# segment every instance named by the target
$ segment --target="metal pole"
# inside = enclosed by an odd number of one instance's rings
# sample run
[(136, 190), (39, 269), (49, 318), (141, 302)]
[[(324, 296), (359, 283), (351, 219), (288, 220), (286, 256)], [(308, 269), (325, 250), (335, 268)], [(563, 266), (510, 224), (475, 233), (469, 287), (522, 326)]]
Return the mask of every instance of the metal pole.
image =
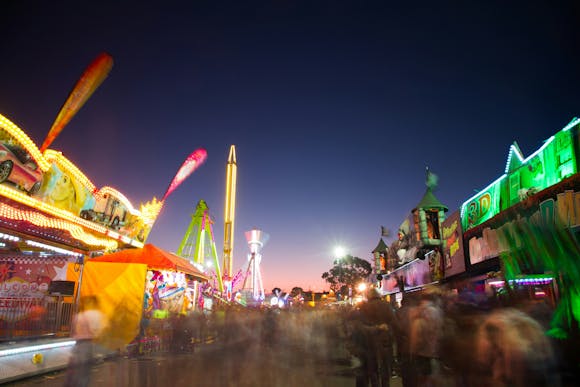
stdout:
[(84, 263), (85, 257), (84, 255), (78, 258), (76, 263), (80, 265), (80, 270), (78, 284), (75, 300), (73, 314), (74, 314), (78, 311), (78, 307), (80, 302), (81, 289), (82, 285), (82, 281), (84, 269)]

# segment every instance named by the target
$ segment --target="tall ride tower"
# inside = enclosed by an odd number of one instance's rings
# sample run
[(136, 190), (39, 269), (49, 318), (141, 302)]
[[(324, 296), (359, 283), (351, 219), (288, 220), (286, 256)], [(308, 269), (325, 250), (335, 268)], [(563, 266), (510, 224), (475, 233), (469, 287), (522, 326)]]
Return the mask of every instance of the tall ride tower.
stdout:
[[(267, 241), (269, 236), (258, 229), (252, 229), (251, 231), (247, 231), (245, 234), (250, 250), (250, 254), (248, 254), (248, 265), (242, 288), (242, 290), (249, 290), (252, 294), (254, 301), (263, 301), (265, 297), (260, 267), (261, 259), (261, 250)], [(246, 283), (249, 277), (251, 282), (249, 288), (246, 288)]]
[(236, 196), (237, 169), (235, 145), (231, 145), (226, 170), (226, 191), (224, 213), (224, 233), (223, 256), (223, 276), (226, 281), (231, 281), (233, 274), (233, 257), (234, 235), (235, 206)]

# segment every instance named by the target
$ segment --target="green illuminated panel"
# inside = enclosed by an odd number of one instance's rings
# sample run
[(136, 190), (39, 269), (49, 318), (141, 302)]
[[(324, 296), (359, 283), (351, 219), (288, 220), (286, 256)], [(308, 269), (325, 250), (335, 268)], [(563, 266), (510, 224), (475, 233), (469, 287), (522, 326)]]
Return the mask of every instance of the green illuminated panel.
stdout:
[(504, 175), (491, 184), (485, 189), (467, 201), (462, 206), (462, 225), (465, 231), (486, 221), (499, 213), (500, 209), (499, 205), (500, 191), (500, 183), (505, 180), (505, 175)]
[(521, 155), (519, 148), (511, 146), (506, 173), (492, 183), (478, 194), (464, 202), (461, 208), (461, 217), (464, 230), (468, 230), (490, 219), (498, 213), (571, 176), (578, 173), (577, 158), (574, 148), (574, 138), (570, 125), (546, 141), (540, 148), (525, 159)]
[(522, 161), (522, 165), (515, 170), (509, 172), (509, 186), (506, 193), (509, 197), (509, 201), (506, 200), (503, 210), (547, 188), (556, 184), (577, 172), (577, 169), (573, 146), (572, 135), (570, 131), (561, 131), (551, 138), (539, 149), (526, 159)]

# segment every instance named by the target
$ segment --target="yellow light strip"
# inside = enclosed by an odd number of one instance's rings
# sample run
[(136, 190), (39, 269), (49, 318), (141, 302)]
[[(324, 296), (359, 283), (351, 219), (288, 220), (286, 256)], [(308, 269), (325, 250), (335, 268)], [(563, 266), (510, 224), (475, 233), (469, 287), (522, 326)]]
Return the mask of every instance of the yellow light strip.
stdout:
[(144, 247), (144, 243), (134, 240), (132, 240), (131, 245), (132, 245), (137, 248), (142, 248)]
[[(68, 211), (57, 208), (4, 185), (0, 184), (0, 195), (7, 197), (13, 200), (39, 210), (81, 226), (85, 227), (89, 229), (104, 235), (110, 235), (111, 231), (105, 227), (77, 216)], [(143, 243), (132, 239), (131, 245), (138, 247), (142, 247)], [(121, 236), (117, 233), (115, 233), (115, 239), (119, 240)]]
[[(61, 152), (53, 150), (46, 150), (44, 156), (39, 150), (35, 143), (16, 125), (7, 118), (0, 114), (0, 128), (5, 130), (18, 141), (23, 148), (31, 154), (43, 172), (47, 172), (51, 168), (51, 163), (55, 163), (65, 171), (70, 173), (93, 194), (97, 195), (106, 193), (110, 193), (119, 199), (127, 208), (131, 215), (142, 216), (139, 210), (135, 209), (127, 198), (118, 191), (110, 187), (103, 187), (97, 194), (95, 185), (69, 160), (64, 157)], [(109, 230), (105, 227), (81, 218), (69, 212), (52, 206), (6, 186), (0, 184), (0, 194), (18, 202), (84, 227), (107, 236)], [(130, 244), (136, 247), (142, 247), (143, 243), (135, 240), (131, 240)], [(121, 240), (121, 235), (118, 234), (114, 239)], [(125, 236), (123, 242), (129, 239)], [(152, 220), (154, 221), (158, 211)]]
[(141, 204), (140, 209), (144, 223), (152, 227), (164, 204), (164, 201), (158, 201), (156, 197), (153, 197), (153, 199), (145, 204)]
[(7, 131), (10, 135), (14, 137), (31, 155), (37, 163), (41, 170), (44, 172), (48, 171), (50, 168), (50, 164), (43, 156), (40, 152), (36, 145), (20, 128), (4, 116), (0, 114), (0, 127)]
[(233, 274), (233, 259), (234, 237), (235, 210), (236, 196), (237, 172), (237, 166), (235, 145), (231, 145), (226, 170), (226, 191), (224, 217), (224, 230), (223, 269), (225, 275), (231, 277)]
[(106, 234), (111, 237), (115, 239), (119, 239), (120, 238), (120, 234), (116, 232), (109, 230), (108, 229)]
[(128, 210), (131, 214), (136, 215), (140, 215), (140, 212), (134, 208), (131, 202), (121, 193), (117, 190), (111, 187), (105, 186), (100, 189), (97, 194), (100, 195), (104, 195), (108, 193), (109, 194), (117, 198)]
[(64, 219), (88, 228), (105, 235), (108, 229), (105, 227), (81, 218), (76, 216), (68, 211), (60, 209), (15, 190), (7, 186), (0, 184), (0, 195), (5, 196), (11, 199), (43, 211), (47, 213)]
[(45, 158), (49, 161), (53, 161), (65, 172), (72, 174), (76, 180), (82, 184), (89, 192), (93, 193), (96, 189), (95, 185), (69, 160), (64, 156), (63, 156), (61, 152), (50, 149), (47, 149), (44, 153)]
[(110, 250), (116, 249), (119, 245), (116, 241), (109, 239), (99, 238), (85, 232), (80, 226), (61, 219), (49, 218), (35, 211), (28, 211), (15, 208), (4, 203), (0, 203), (0, 216), (10, 219), (21, 221), (26, 221), (43, 228), (50, 228), (68, 231), (74, 238), (87, 244), (93, 246), (100, 246)]

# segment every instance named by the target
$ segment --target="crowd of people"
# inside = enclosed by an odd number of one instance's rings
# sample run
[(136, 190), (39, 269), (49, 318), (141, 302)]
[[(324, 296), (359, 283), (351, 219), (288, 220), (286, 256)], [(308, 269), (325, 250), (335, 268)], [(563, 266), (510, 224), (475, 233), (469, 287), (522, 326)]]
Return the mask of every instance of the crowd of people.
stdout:
[(306, 354), (330, 364), (341, 356), (349, 358), (356, 386), (389, 386), (394, 377), (400, 377), (404, 386), (555, 386), (562, 385), (563, 360), (557, 346), (546, 334), (546, 322), (531, 316), (527, 303), (509, 307), (486, 304), (482, 305), (462, 302), (455, 296), (439, 291), (422, 291), (405, 294), (399, 308), (388, 302), (377, 289), (371, 288), (364, 302), (335, 308), (313, 309), (307, 308), (273, 309), (221, 308), (211, 316), (206, 326), (225, 344), (246, 343), (258, 344), (260, 351), (276, 348), (294, 354)]
[(405, 294), (398, 309), (384, 300), (374, 288), (365, 302), (353, 312), (353, 321), (347, 323), (351, 330), (352, 354), (362, 359), (356, 386), (389, 386), (389, 378), (395, 375), (401, 377), (403, 386), (475, 386), (563, 386), (563, 377), (567, 371), (561, 354), (546, 333), (545, 327), (537, 320), (524, 311), (526, 303), (509, 307), (461, 303), (454, 297), (439, 291), (425, 291)]
[[(164, 345), (161, 349), (168, 352), (195, 351), (195, 345), (211, 341), (227, 347), (232, 355), (223, 359), (223, 385), (240, 385), (240, 381), (247, 381), (246, 385), (265, 385), (264, 380), (276, 381), (280, 376), (269, 372), (265, 364), (302, 364), (293, 374), (297, 383), (315, 385), (311, 375), (318, 375), (321, 369), (336, 370), (336, 364), (342, 364), (354, 379), (357, 387), (387, 387), (398, 377), (406, 387), (441, 386), (465, 387), (502, 386), (554, 386), (569, 385), (566, 380), (574, 380), (574, 375), (567, 374), (560, 348), (546, 335), (546, 322), (532, 316), (525, 304), (506, 307), (465, 303), (441, 291), (421, 291), (404, 294), (400, 306), (388, 302), (377, 289), (371, 288), (363, 302), (330, 307), (248, 308), (220, 305), (208, 313), (198, 311), (187, 316), (176, 316), (164, 320)], [(90, 325), (87, 321), (99, 321), (91, 299), (76, 318), (77, 335), (81, 338), (76, 353), (83, 374), (81, 362), (91, 350), (90, 338), (98, 334), (100, 324)], [(70, 373), (71, 379), (75, 379), (79, 373)]]

